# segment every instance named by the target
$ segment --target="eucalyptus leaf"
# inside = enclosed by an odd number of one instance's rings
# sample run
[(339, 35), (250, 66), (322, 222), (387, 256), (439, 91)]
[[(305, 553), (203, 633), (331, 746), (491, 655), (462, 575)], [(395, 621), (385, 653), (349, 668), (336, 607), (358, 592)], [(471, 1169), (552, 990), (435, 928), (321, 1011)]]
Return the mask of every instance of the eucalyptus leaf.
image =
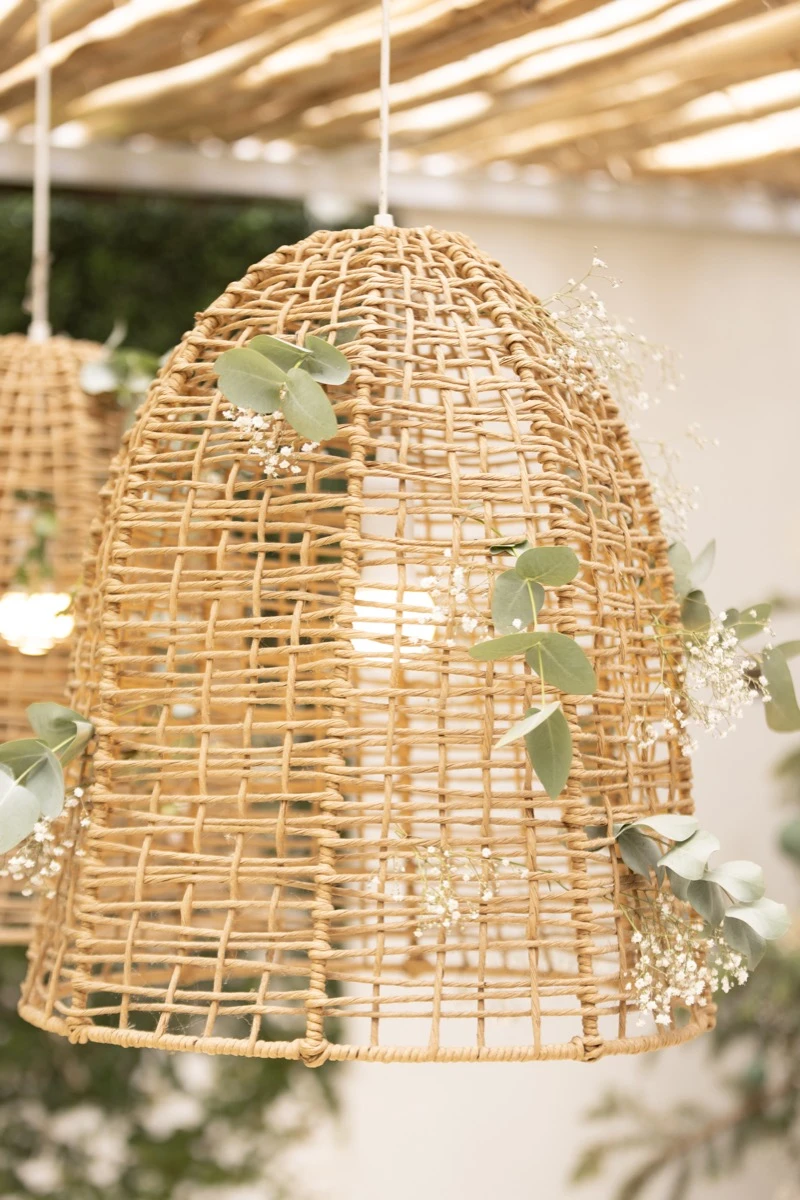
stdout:
[(772, 606), (768, 603), (755, 604), (741, 611), (734, 609), (727, 611), (724, 624), (732, 629), (738, 640), (742, 641), (763, 631), (770, 617)]
[(38, 799), (27, 787), (17, 784), (3, 773), (0, 777), (0, 855), (7, 854), (28, 837), (32, 832), (40, 816), (40, 808)]
[(597, 689), (597, 679), (591, 664), (584, 651), (572, 637), (551, 631), (536, 631), (530, 636), (535, 639), (529, 647), (525, 657), (528, 664), (544, 682), (570, 695), (592, 695)]
[(744, 955), (751, 970), (756, 967), (762, 958), (766, 949), (766, 939), (755, 930), (746, 922), (742, 922), (731, 916), (730, 909), (723, 922), (723, 939), (733, 949)]
[(325, 392), (306, 370), (300, 367), (294, 367), (286, 377), (286, 389), (281, 407), (285, 418), (300, 435), (314, 442), (321, 442), (336, 436), (338, 427), (335, 413)]
[(689, 550), (683, 543), (676, 542), (669, 546), (668, 555), (669, 562), (673, 572), (675, 592), (680, 597), (686, 595), (691, 589), (690, 573), (692, 566), (692, 559)]
[(93, 735), (94, 726), (80, 714), (70, 709), (52, 702), (42, 702), (29, 705), (26, 711), (29, 722), (38, 739), (54, 750), (59, 747), (58, 754), (62, 763), (66, 764), (81, 752)]
[(691, 565), (690, 572), (690, 579), (693, 588), (697, 588), (706, 582), (713, 568), (716, 552), (716, 542), (712, 539), (704, 548)]
[(699, 828), (688, 840), (676, 845), (659, 859), (659, 864), (689, 880), (698, 880), (704, 875), (709, 857), (721, 847), (718, 839), (708, 831)]
[(530, 548), (530, 542), (526, 539), (522, 539), (516, 541), (500, 543), (492, 545), (489, 549), (490, 554), (520, 553)]
[(519, 576), (515, 570), (511, 569), (499, 575), (495, 580), (492, 599), (492, 618), (495, 628), (502, 634), (526, 629), (534, 619), (534, 607), (531, 595), (533, 591), (537, 613), (544, 602), (544, 591), (539, 584), (531, 584)]
[[(800, 639), (792, 641), (781, 643), (779, 647), (787, 660), (800, 655)], [(767, 608), (771, 606), (763, 606)]]
[(537, 643), (538, 634), (534, 632), (522, 632), (506, 635), (476, 644), (470, 648), (469, 654), (475, 661), (494, 661), (508, 658), (525, 653), (529, 648)]
[(360, 330), (360, 325), (356, 323), (341, 326), (336, 332), (334, 340), (334, 345), (339, 346), (348, 344), (357, 338)]
[(785, 825), (781, 831), (780, 838), (780, 847), (784, 852), (797, 861), (800, 861), (800, 817), (796, 817)]
[(746, 860), (734, 860), (707, 871), (705, 877), (709, 881), (719, 885), (735, 903), (750, 904), (758, 900), (765, 894), (765, 884), (763, 870), (757, 863)]
[(547, 719), (525, 736), (526, 748), (535, 773), (551, 799), (556, 799), (561, 793), (568, 779), (572, 760), (572, 739), (568, 723), (560, 706), (556, 706)]
[(617, 837), (617, 842), (622, 859), (626, 866), (635, 873), (649, 878), (651, 874), (658, 866), (660, 851), (656, 843), (639, 829), (629, 825), (624, 828)]
[(770, 699), (765, 705), (767, 723), (770, 729), (781, 732), (795, 731), (800, 729), (800, 710), (798, 706), (792, 677), (784, 650), (781, 646), (776, 646), (763, 651), (762, 666)]
[(676, 813), (663, 813), (645, 816), (631, 823), (632, 827), (651, 829), (658, 835), (668, 838), (676, 842), (684, 842), (699, 830), (698, 821), (694, 817)]
[(681, 620), (684, 627), (687, 631), (696, 632), (707, 628), (711, 621), (711, 613), (704, 594), (700, 589), (693, 589), (683, 599), (681, 607)]
[(519, 556), (514, 568), (520, 576), (545, 587), (550, 586), (555, 587), (565, 585), (575, 578), (580, 569), (580, 563), (574, 552), (567, 546), (541, 546), (526, 550)]
[(248, 343), (247, 348), (258, 352), (266, 357), (277, 367), (285, 373), (310, 357), (310, 351), (305, 348), (270, 335), (257, 335)]
[(726, 942), (735, 949), (747, 955), (750, 967), (754, 967), (763, 955), (766, 941), (778, 939), (788, 930), (790, 922), (786, 906), (764, 897), (752, 905), (737, 905), (729, 909), (724, 921), (723, 934)]
[(287, 384), (287, 375), (263, 355), (252, 349), (236, 348), (222, 353), (215, 362), (221, 393), (234, 405), (263, 414), (270, 414), (278, 409), (283, 391)]
[(310, 352), (310, 356), (303, 361), (303, 369), (309, 372), (316, 381), (327, 384), (340, 385), (348, 379), (351, 373), (351, 365), (347, 358), (333, 345), (327, 341), (313, 335), (308, 335), (305, 340), (305, 348)]
[(688, 900), (688, 890), (692, 881), (671, 870), (666, 867), (666, 872), (669, 882), (671, 891), (677, 898), (685, 901)]
[(547, 720), (559, 706), (558, 702), (552, 702), (541, 708), (531, 708), (525, 717), (513, 724), (496, 743), (497, 748), (502, 747), (525, 736), (543, 722)]
[(729, 904), (726, 894), (720, 886), (706, 876), (701, 879), (691, 881), (688, 886), (686, 896), (688, 902), (710, 926), (715, 927), (721, 923)]
[(43, 742), (33, 739), (22, 739), (0, 744), (0, 762), (7, 764), (13, 771), (15, 780), (20, 781), (36, 797), (41, 816), (57, 817), (63, 809), (65, 798), (64, 776), (61, 762)]

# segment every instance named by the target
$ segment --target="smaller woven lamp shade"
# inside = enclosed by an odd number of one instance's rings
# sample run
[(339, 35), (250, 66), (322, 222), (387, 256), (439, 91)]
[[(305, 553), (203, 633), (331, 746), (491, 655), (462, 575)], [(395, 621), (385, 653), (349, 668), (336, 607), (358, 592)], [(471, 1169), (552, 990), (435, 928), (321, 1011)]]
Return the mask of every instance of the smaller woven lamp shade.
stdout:
[[(97, 512), (98, 496), (121, 432), (119, 412), (96, 397), (88, 397), (79, 386), (81, 365), (102, 353), (99, 345), (57, 336), (40, 345), (19, 334), (0, 337), (0, 600), (15, 588), (19, 571), (34, 540), (33, 524), (42, 511), (54, 517), (54, 532), (47, 540), (48, 578), (31, 578), (30, 589), (68, 595), (79, 583), (83, 555), (88, 545), (90, 525)], [(67, 688), (70, 641), (59, 641), (43, 654), (22, 653), (0, 637), (0, 741), (31, 736), (25, 712), (29, 703), (45, 700), (63, 701)], [(28, 940), (32, 904), (7, 877), (0, 877), (0, 944), (20, 943)], [(36, 638), (42, 630), (42, 616), (26, 616), (22, 623)]]
[[(652, 621), (674, 610), (666, 544), (641, 463), (612, 399), (562, 370), (570, 350), (537, 300), (464, 237), (425, 229), (372, 229), (315, 235), (262, 261), (203, 314), (158, 379), (113, 475), (93, 572), (80, 599), (75, 707), (91, 711), (98, 737), (85, 777), (92, 817), (37, 932), (21, 1010), (26, 1019), (77, 1040), (292, 1059), (442, 1060), (591, 1059), (683, 1042), (711, 1025), (711, 1007), (697, 1009), (684, 1029), (631, 1029), (626, 983), (634, 952), (621, 906), (637, 885), (611, 849), (587, 850), (586, 825), (658, 811), (692, 812), (689, 763), (671, 735), (644, 750), (629, 736), (637, 718), (663, 718), (663, 702), (651, 696), (663, 670)], [(526, 535), (540, 543), (571, 546), (582, 572), (541, 613), (548, 627), (577, 637), (595, 665), (600, 688), (593, 698), (563, 698), (576, 749), (567, 786), (554, 802), (533, 775), (521, 741), (496, 751), (497, 737), (535, 701), (534, 680), (519, 663), (476, 663), (467, 652), (479, 635), (429, 620), (431, 580), (466, 578), (487, 622), (496, 541)], [(339, 417), (338, 436), (320, 449), (297, 444), (291, 469), (271, 478), (216, 387), (215, 358), (263, 332), (293, 340), (356, 323), (349, 382), (328, 392)], [(446, 923), (427, 893), (448, 860), (462, 864), (452, 886), (462, 919)]]

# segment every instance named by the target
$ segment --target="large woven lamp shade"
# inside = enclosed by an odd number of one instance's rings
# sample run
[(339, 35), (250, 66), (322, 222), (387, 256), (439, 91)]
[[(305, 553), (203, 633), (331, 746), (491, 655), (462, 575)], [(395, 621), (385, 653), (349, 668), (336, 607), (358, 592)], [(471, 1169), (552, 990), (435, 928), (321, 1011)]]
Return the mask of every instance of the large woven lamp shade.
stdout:
[[(609, 845), (591, 850), (586, 826), (653, 812), (691, 812), (689, 762), (666, 734), (645, 750), (629, 734), (637, 718), (657, 719), (662, 662), (653, 639), (653, 617), (673, 611), (667, 548), (641, 463), (612, 399), (570, 367), (570, 349), (538, 301), (463, 236), (424, 229), (373, 228), (315, 235), (262, 261), (201, 315), (157, 380), (112, 478), (92, 571), (79, 600), (74, 706), (92, 713), (97, 746), (83, 771), (91, 815), (35, 936), (21, 1011), (32, 1022), (77, 1040), (303, 1060), (588, 1060), (681, 1042), (710, 1027), (713, 1006), (695, 1009), (684, 1028), (637, 1029), (625, 986), (634, 948), (621, 906), (636, 884)], [(562, 697), (576, 746), (567, 786), (554, 802), (532, 772), (521, 741), (496, 750), (497, 738), (530, 702), (534, 679), (517, 664), (476, 662), (468, 653), (488, 612), (496, 541), (526, 535), (540, 545), (569, 545), (581, 561), (580, 575), (541, 612), (550, 628), (576, 636), (594, 663), (600, 687), (593, 697)], [(338, 435), (320, 448), (295, 444), (292, 469), (270, 475), (219, 390), (214, 364), (220, 353), (265, 332), (293, 341), (355, 325), (349, 382), (328, 390), (339, 417)], [(478, 611), (467, 620), (447, 612), (444, 591)]]
[[(19, 334), (0, 337), (0, 686), (0, 741), (31, 736), (25, 713), (28, 704), (44, 700), (63, 701), (67, 687), (72, 616), (59, 616), (80, 580), (82, 560), (111, 456), (119, 435), (119, 415), (112, 405), (83, 393), (79, 380), (81, 366), (101, 354), (99, 345), (58, 336), (39, 343)], [(27, 941), (32, 905), (12, 878), (0, 874), (0, 944)]]

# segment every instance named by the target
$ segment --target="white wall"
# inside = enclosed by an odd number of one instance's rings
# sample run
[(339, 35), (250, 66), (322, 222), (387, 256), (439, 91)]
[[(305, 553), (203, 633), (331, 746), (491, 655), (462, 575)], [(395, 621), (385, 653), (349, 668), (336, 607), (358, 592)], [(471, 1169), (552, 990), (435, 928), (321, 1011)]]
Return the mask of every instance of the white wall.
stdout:
[[(590, 264), (595, 247), (624, 285), (608, 299), (644, 333), (682, 353), (685, 388), (647, 424), (683, 445), (682, 432), (694, 420), (721, 441), (718, 450), (687, 451), (685, 467), (689, 481), (702, 484), (703, 504), (691, 523), (689, 544), (699, 550), (712, 535), (718, 540), (718, 563), (707, 590), (716, 607), (745, 604), (781, 592), (800, 596), (800, 510), (797, 448), (800, 443), (798, 383), (800, 240), (698, 235), (564, 225), (406, 211), (406, 225), (434, 224), (467, 233), (539, 295), (549, 295)], [(404, 1200), (409, 1195), (440, 1200), (559, 1200), (573, 1195), (564, 1177), (588, 1133), (581, 1115), (608, 1087), (633, 1087), (654, 1106), (667, 1105), (671, 1096), (707, 1096), (712, 1078), (702, 1049), (692, 1045), (635, 1060), (611, 1059), (589, 1066), (575, 1064), (428, 1066), (352, 1065), (343, 1076), (345, 1101), (340, 1144), (322, 1153), (329, 1183), (322, 1194), (357, 1200)], [(796, 903), (792, 874), (776, 857), (772, 842), (779, 820), (777, 789), (769, 771), (790, 740), (767, 732), (760, 712), (751, 711), (735, 735), (723, 742), (704, 741), (696, 757), (696, 798), (701, 818), (722, 837), (726, 856), (757, 858), (768, 870), (772, 895)], [(696, 1194), (707, 1200), (743, 1200), (771, 1194), (766, 1179), (778, 1180), (780, 1167), (775, 1155), (754, 1164), (736, 1180), (702, 1187)], [(577, 1200), (608, 1200), (613, 1190), (608, 1179), (576, 1190)]]

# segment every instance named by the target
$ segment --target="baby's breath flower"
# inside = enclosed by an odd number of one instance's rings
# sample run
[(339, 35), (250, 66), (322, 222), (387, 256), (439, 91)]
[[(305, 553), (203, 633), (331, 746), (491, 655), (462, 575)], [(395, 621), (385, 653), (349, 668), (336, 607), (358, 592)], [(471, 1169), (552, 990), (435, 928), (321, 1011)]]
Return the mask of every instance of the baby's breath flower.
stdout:
[(748, 974), (742, 955), (728, 946), (717, 932), (706, 937), (702, 922), (680, 917), (669, 897), (662, 895), (650, 900), (640, 899), (635, 914), (626, 914), (634, 927), (631, 940), (635, 948), (636, 960), (625, 988), (643, 1018), (650, 1015), (657, 1025), (668, 1026), (672, 1024), (674, 1004), (690, 1008), (707, 1006), (709, 997), (718, 991), (728, 992), (733, 986), (746, 982)]
[(279, 411), (265, 415), (233, 407), (223, 411), (224, 417), (249, 440), (250, 453), (263, 463), (264, 475), (269, 478), (279, 478), (287, 474), (296, 475), (301, 473), (301, 467), (294, 459), (296, 452), (309, 453), (319, 448), (317, 443), (307, 441), (300, 445), (299, 440)]
[[(472, 599), (469, 579), (465, 568), (452, 560), (452, 552), (447, 549), (443, 552), (444, 561), (436, 565), (432, 573), (420, 578), (420, 587), (429, 593), (434, 607), (415, 618), (421, 623), (432, 624), (468, 634), (477, 639), (487, 636), (488, 626), (480, 611)], [(446, 643), (452, 645), (454, 640), (450, 637)]]

